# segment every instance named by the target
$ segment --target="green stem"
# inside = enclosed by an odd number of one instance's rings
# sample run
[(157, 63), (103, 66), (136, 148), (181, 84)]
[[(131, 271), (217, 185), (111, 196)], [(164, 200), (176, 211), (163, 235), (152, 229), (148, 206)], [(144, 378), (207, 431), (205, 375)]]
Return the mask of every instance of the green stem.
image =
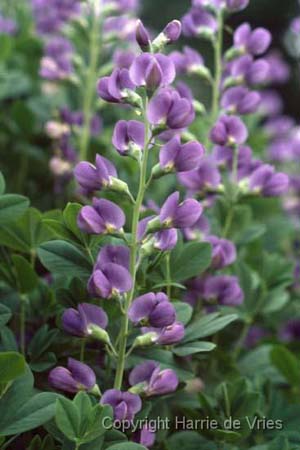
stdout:
[(139, 188), (133, 211), (132, 227), (131, 232), (130, 261), (130, 272), (132, 279), (132, 289), (127, 295), (124, 307), (124, 315), (121, 329), (120, 338), (119, 350), (115, 380), (114, 385), (115, 389), (121, 389), (125, 365), (129, 321), (128, 316), (128, 310), (132, 302), (134, 296), (137, 270), (137, 260), (139, 243), (137, 236), (138, 225), (140, 216), (140, 211), (143, 201), (146, 189), (146, 182), (149, 148), (149, 144), (148, 137), (150, 129), (149, 123), (146, 117), (147, 98), (144, 103), (144, 118), (146, 131), (145, 134), (145, 147), (143, 153), (140, 171)]
[(236, 360), (239, 356), (242, 350), (247, 336), (249, 332), (250, 328), (252, 324), (252, 320), (247, 320), (249, 321), (244, 322), (243, 328), (239, 339), (238, 339), (235, 350), (234, 351), (234, 357)]
[(88, 67), (85, 81), (83, 103), (83, 126), (79, 144), (80, 152), (80, 160), (86, 160), (88, 157), (88, 151), (91, 137), (90, 132), (90, 127), (93, 114), (93, 102), (95, 95), (95, 88), (96, 84), (100, 50), (99, 39), (100, 20), (95, 11), (93, 9), (92, 16), (92, 21), (90, 37), (89, 56), (89, 65)]
[(84, 362), (85, 350), (86, 343), (86, 339), (84, 337), (81, 341), (80, 350), (80, 361), (83, 362)]
[(229, 211), (228, 211), (224, 227), (223, 232), (222, 234), (224, 238), (228, 237), (232, 224), (233, 219), (234, 215), (234, 206), (232, 205), (230, 205)]
[(222, 60), (223, 38), (223, 12), (219, 10), (218, 15), (218, 28), (217, 37), (213, 44), (214, 50), (214, 61), (215, 73), (214, 80), (212, 86), (212, 98), (211, 117), (211, 121), (213, 125), (218, 115), (219, 105), (220, 87), (222, 75)]
[(169, 299), (171, 298), (172, 290), (171, 279), (170, 262), (170, 253), (169, 251), (166, 255), (166, 280), (167, 286), (166, 284), (167, 291), (167, 295)]
[(25, 346), (26, 322), (26, 301), (24, 297), (24, 296), (21, 295), (20, 300), (20, 346), (22, 354), (25, 355)]

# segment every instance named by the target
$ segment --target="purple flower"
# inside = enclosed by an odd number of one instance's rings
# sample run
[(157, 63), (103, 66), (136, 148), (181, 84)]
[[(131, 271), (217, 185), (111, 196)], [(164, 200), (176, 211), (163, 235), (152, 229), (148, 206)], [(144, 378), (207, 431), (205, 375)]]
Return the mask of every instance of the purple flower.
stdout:
[(100, 250), (96, 263), (99, 268), (109, 263), (113, 263), (121, 266), (127, 269), (129, 269), (130, 252), (128, 247), (124, 246), (106, 245)]
[(158, 363), (154, 361), (147, 361), (140, 364), (134, 368), (131, 372), (129, 376), (129, 382), (132, 387), (139, 384), (144, 383), (144, 387), (143, 391), (147, 396), (162, 395), (170, 393), (176, 391), (179, 383), (178, 377), (174, 371), (170, 369), (161, 370)]
[(215, 269), (220, 269), (225, 267), (233, 263), (236, 259), (236, 250), (235, 246), (231, 241), (224, 239), (219, 238), (216, 236), (208, 236), (205, 240), (210, 243), (211, 243), (212, 247), (212, 267)]
[(180, 21), (176, 20), (172, 20), (172, 21), (168, 23), (162, 32), (167, 42), (167, 44), (170, 44), (175, 42), (179, 39), (181, 34), (182, 28)]
[(35, 18), (38, 31), (42, 34), (50, 34), (59, 31), (65, 23), (69, 21), (74, 17), (79, 14), (80, 10), (80, 0), (32, 0), (32, 4), (33, 12)]
[(88, 290), (91, 295), (97, 297), (102, 298), (109, 299), (113, 297), (117, 297), (131, 290), (132, 286), (132, 279), (128, 269), (127, 269), (121, 265), (113, 263), (100, 264), (97, 262), (88, 283)]
[(75, 167), (74, 171), (74, 175), (78, 183), (87, 193), (91, 193), (95, 191), (100, 190), (111, 185), (111, 177), (117, 177), (117, 172), (113, 164), (107, 159), (99, 155), (96, 155), (96, 160), (94, 165), (88, 162), (81, 162)]
[(236, 60), (232, 64), (231, 71), (231, 75), (239, 81), (244, 82), (251, 86), (264, 83), (268, 80), (271, 66), (269, 64), (266, 60), (261, 58), (254, 61), (253, 57), (249, 55), (246, 55)]
[(198, 277), (188, 281), (186, 286), (187, 290), (185, 295), (184, 300), (192, 306), (194, 307), (200, 301), (204, 298), (205, 280), (205, 278), (199, 277)]
[(244, 123), (238, 117), (234, 116), (224, 116), (220, 117), (220, 118), (212, 129), (210, 134), (210, 138), (212, 142), (218, 145), (225, 146), (230, 146), (239, 144), (243, 144), (248, 138), (248, 132), (246, 127)]
[(15, 21), (9, 18), (6, 18), (0, 15), (0, 34), (14, 35), (17, 31), (17, 25)]
[(248, 88), (240, 86), (241, 87), (234, 87), (226, 90), (222, 96), (221, 101), (221, 106), (225, 109), (227, 113), (234, 114), (244, 115), (249, 114), (256, 112), (260, 104), (261, 99), (261, 95), (254, 91), (250, 91)]
[[(154, 233), (153, 238), (154, 242), (153, 244), (154, 248), (158, 250), (163, 252), (172, 250), (176, 246), (178, 238), (177, 231), (174, 227), (170, 229), (162, 230)], [(142, 241), (146, 234), (147, 225), (151, 220), (155, 218), (155, 216), (148, 216), (140, 221), (138, 225), (138, 237), (139, 241)]]
[(211, 37), (217, 30), (217, 22), (214, 16), (208, 12), (202, 7), (193, 7), (182, 19), (182, 30), (184, 35), (188, 37), (196, 37), (200, 35), (206, 35)]
[(40, 74), (42, 77), (52, 81), (58, 80), (62, 80), (70, 77), (73, 72), (73, 66), (72, 62), (73, 54), (73, 47), (71, 43), (66, 39), (60, 36), (56, 36), (49, 41), (46, 46), (45, 52), (45, 56), (42, 58), (41, 63)]
[(183, 48), (183, 52), (176, 51), (172, 52), (169, 56), (172, 60), (175, 66), (177, 74), (193, 73), (204, 67), (204, 62), (203, 58), (200, 53), (191, 47), (186, 46)]
[(154, 342), (159, 345), (171, 345), (175, 344), (179, 342), (183, 339), (185, 333), (184, 326), (181, 322), (174, 322), (174, 323), (161, 329), (150, 327), (144, 327), (140, 330), (142, 330), (143, 334), (152, 333), (156, 333), (156, 337), (154, 338)]
[(114, 146), (121, 155), (132, 154), (136, 151), (141, 151), (145, 144), (145, 127), (143, 123), (138, 121), (132, 120), (127, 122), (123, 120), (117, 122), (116, 126), (115, 126), (113, 135), (112, 142)]
[[(233, 149), (230, 147), (215, 146), (214, 149), (213, 154), (219, 166), (227, 167), (229, 170), (233, 170)], [(252, 161), (252, 151), (250, 147), (246, 146), (240, 146), (238, 150), (238, 169), (240, 170), (251, 165)]]
[(79, 213), (77, 223), (81, 231), (91, 234), (111, 234), (122, 230), (125, 223), (125, 216), (121, 208), (110, 200), (94, 198), (92, 206), (84, 206)]
[(138, 443), (146, 447), (147, 448), (149, 448), (153, 446), (155, 442), (155, 431), (148, 427), (149, 426), (144, 425), (141, 430), (136, 431), (133, 435), (133, 441)]
[(270, 45), (272, 39), (271, 35), (269, 31), (263, 28), (257, 28), (252, 30), (250, 25), (248, 23), (244, 23), (235, 30), (234, 37), (234, 46), (240, 49), (244, 53), (249, 53), (253, 55), (260, 55), (266, 52)]
[(109, 405), (113, 408), (114, 416), (115, 420), (133, 420), (135, 415), (140, 411), (142, 407), (142, 403), (140, 398), (138, 395), (128, 392), (124, 392), (114, 389), (109, 390), (105, 391), (100, 401), (101, 404), (105, 405), (105, 404)]
[(129, 69), (134, 60), (136, 56), (131, 50), (116, 49), (114, 52), (113, 57), (113, 61), (116, 67), (121, 68)]
[(300, 319), (298, 318), (293, 318), (284, 324), (279, 333), (279, 337), (285, 342), (287, 342), (300, 341)]
[(178, 240), (177, 230), (173, 228), (165, 230), (163, 230), (158, 232), (154, 234), (155, 244), (154, 242), (154, 247), (158, 250), (164, 252), (172, 250), (176, 245)]
[(275, 168), (267, 164), (263, 164), (256, 170), (251, 174), (249, 181), (249, 186), (250, 190), (256, 192), (261, 193), (265, 196), (279, 196), (287, 192), (289, 185), (289, 179), (287, 175), (283, 173), (275, 172)]
[(260, 94), (261, 98), (261, 99), (259, 107), (259, 112), (264, 115), (268, 117), (273, 117), (277, 115), (278, 114), (282, 113), (283, 107), (283, 102), (281, 97), (276, 90), (265, 90)]
[(89, 391), (95, 386), (96, 382), (96, 377), (94, 371), (87, 365), (76, 360), (72, 358), (68, 358), (67, 368), (61, 367), (57, 367), (50, 371), (49, 378), (48, 378), (50, 385), (56, 389), (72, 393), (75, 393), (81, 390)]
[(95, 325), (103, 329), (105, 329), (108, 323), (108, 319), (106, 314), (103, 309), (95, 305), (86, 303), (83, 303), (78, 305), (77, 309), (71, 308), (66, 309), (63, 314), (62, 319), (62, 323), (64, 330), (72, 335), (80, 337), (86, 337), (91, 334), (89, 329), (90, 325)]
[(285, 62), (280, 52), (274, 50), (268, 54), (265, 58), (269, 64), (271, 68), (270, 72), (269, 73), (269, 80), (267, 80), (271, 83), (278, 84), (282, 84), (286, 83), (289, 79), (290, 75), (290, 68), (286, 61)]
[(109, 38), (117, 39), (121, 41), (127, 40), (128, 41), (134, 41), (137, 23), (137, 19), (128, 15), (118, 15), (116, 16), (112, 16), (105, 19), (103, 29), (103, 34), (109, 41)]
[(136, 40), (142, 51), (148, 51), (150, 48), (151, 40), (150, 35), (148, 31), (141, 20), (137, 20), (136, 33)]
[(129, 76), (129, 71), (126, 69), (120, 69), (116, 68), (109, 77), (101, 78), (98, 82), (97, 88), (99, 96), (104, 100), (108, 102), (117, 103), (125, 103), (128, 96), (127, 90), (135, 90), (135, 85), (131, 80)]
[(170, 325), (175, 321), (176, 317), (176, 313), (175, 309), (173, 305), (169, 300), (167, 296), (163, 293), (148, 293), (137, 298), (133, 301), (129, 309), (128, 314), (129, 319), (136, 325), (141, 324), (152, 327), (161, 328)]
[(203, 214), (195, 223), (192, 227), (186, 228), (183, 231), (184, 235), (187, 240), (203, 240), (203, 236), (204, 237), (208, 234), (210, 229), (210, 225), (208, 220)]
[(237, 278), (232, 276), (222, 275), (212, 276), (208, 277), (205, 281), (204, 292), (204, 297), (207, 301), (216, 300), (220, 305), (229, 306), (238, 306), (243, 302), (244, 296), (243, 292), (240, 287)]
[(170, 84), (174, 81), (176, 74), (175, 67), (171, 59), (167, 56), (160, 54), (143, 53), (134, 60), (129, 70), (129, 74), (132, 81), (136, 86), (144, 86), (152, 90), (157, 88), (166, 86)]
[(199, 165), (202, 157), (204, 153), (204, 147), (199, 143), (195, 141), (189, 142), (185, 144), (181, 144), (180, 136), (176, 136), (161, 148), (159, 156), (160, 166), (164, 171), (169, 172), (174, 171), (179, 172), (183, 172), (191, 170), (197, 168)]
[(193, 105), (191, 101), (182, 97), (176, 89), (166, 88), (160, 90), (156, 96), (152, 98), (149, 104), (147, 114), (150, 123), (157, 126), (166, 126), (171, 129), (181, 129), (186, 127), (192, 123), (195, 117), (195, 113)]
[(221, 176), (219, 171), (215, 162), (212, 158), (203, 158), (198, 168), (198, 169), (186, 172), (180, 173), (178, 176), (180, 183), (187, 188), (193, 193), (202, 192), (208, 190), (213, 190), (218, 188), (221, 182)]
[(191, 226), (198, 220), (202, 213), (203, 209), (200, 203), (193, 199), (187, 199), (181, 203), (179, 203), (180, 196), (179, 192), (175, 192), (169, 196), (162, 207), (159, 215), (159, 219), (164, 228), (187, 228)]
[(234, 12), (235, 11), (240, 11), (246, 8), (249, 4), (250, 0), (226, 0), (226, 5), (229, 10)]

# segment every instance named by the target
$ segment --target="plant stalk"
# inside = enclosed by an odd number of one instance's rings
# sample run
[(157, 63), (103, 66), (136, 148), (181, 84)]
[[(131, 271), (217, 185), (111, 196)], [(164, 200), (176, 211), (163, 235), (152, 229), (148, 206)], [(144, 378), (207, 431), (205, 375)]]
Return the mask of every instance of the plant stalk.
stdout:
[(124, 307), (124, 314), (120, 337), (120, 341), (118, 355), (117, 367), (114, 385), (115, 389), (121, 389), (125, 365), (129, 322), (128, 315), (128, 311), (134, 297), (136, 280), (137, 268), (138, 268), (137, 261), (139, 243), (137, 235), (140, 212), (147, 186), (147, 180), (146, 182), (147, 173), (149, 146), (148, 135), (149, 137), (150, 126), (146, 116), (147, 104), (147, 98), (144, 102), (144, 111), (145, 133), (145, 142), (140, 171), (139, 188), (133, 211), (132, 227), (131, 232), (130, 259), (130, 272), (132, 279), (132, 290), (127, 294)]

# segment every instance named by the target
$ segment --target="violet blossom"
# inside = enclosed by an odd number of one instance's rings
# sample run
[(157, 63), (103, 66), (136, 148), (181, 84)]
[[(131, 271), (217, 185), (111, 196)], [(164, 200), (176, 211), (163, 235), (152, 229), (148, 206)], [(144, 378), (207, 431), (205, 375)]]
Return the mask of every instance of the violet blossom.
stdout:
[(77, 223), (80, 230), (89, 234), (113, 234), (117, 232), (121, 232), (126, 220), (122, 209), (117, 205), (109, 200), (94, 198), (93, 201), (92, 206), (84, 206), (79, 213)]
[(149, 326), (157, 328), (162, 328), (169, 325), (173, 324), (175, 320), (176, 316), (176, 312), (174, 307), (167, 297), (164, 293), (149, 293), (141, 296), (135, 299), (132, 303), (129, 309), (128, 314), (129, 319), (136, 325), (141, 324), (145, 326)]
[(91, 326), (95, 325), (103, 330), (107, 327), (108, 321), (107, 315), (103, 309), (95, 305), (86, 303), (83, 303), (78, 305), (77, 309), (71, 308), (66, 309), (63, 314), (62, 319), (62, 325), (64, 330), (72, 335), (80, 337), (88, 337), (91, 333)]
[(138, 395), (127, 392), (123, 392), (114, 388), (109, 390), (105, 391), (99, 402), (103, 405), (109, 405), (113, 408), (114, 416), (114, 420), (133, 420), (136, 414), (140, 411), (142, 407), (142, 403), (140, 398)]
[(129, 378), (129, 382), (131, 386), (142, 385), (142, 392), (147, 396), (151, 396), (168, 394), (177, 390), (179, 382), (178, 378), (175, 372), (171, 369), (167, 369), (161, 370), (158, 363), (155, 361), (147, 361), (140, 364), (133, 369), (130, 373)]
[(96, 383), (96, 377), (94, 371), (87, 365), (72, 358), (68, 358), (67, 368), (63, 367), (57, 367), (51, 370), (49, 377), (49, 384), (56, 389), (71, 393), (75, 393), (82, 390), (89, 391), (95, 387)]

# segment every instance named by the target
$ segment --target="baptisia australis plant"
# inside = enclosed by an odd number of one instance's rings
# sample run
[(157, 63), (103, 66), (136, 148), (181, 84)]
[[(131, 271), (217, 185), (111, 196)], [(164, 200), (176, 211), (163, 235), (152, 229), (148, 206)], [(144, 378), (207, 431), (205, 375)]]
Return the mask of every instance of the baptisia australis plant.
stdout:
[[(248, 268), (254, 259), (247, 244), (257, 237), (244, 221), (263, 197), (277, 197), (287, 192), (289, 180), (287, 175), (259, 158), (250, 146), (252, 131), (249, 118), (261, 120), (264, 105), (262, 88), (272, 81), (271, 56), (264, 56), (270, 45), (271, 37), (267, 30), (243, 24), (233, 33), (233, 47), (223, 53), (223, 35), (226, 17), (247, 7), (249, 0), (193, 0), (191, 9), (180, 21), (172, 20), (155, 39), (143, 24), (130, 16), (137, 6), (135, 1), (106, 1), (99, 3), (80, 4), (80, 13), (67, 2), (65, 8), (58, 6), (55, 23), (38, 24), (47, 34), (63, 30), (62, 23), (75, 17), (76, 26), (91, 30), (89, 63), (80, 84), (84, 86), (83, 107), (74, 112), (63, 108), (60, 112), (61, 121), (48, 123), (47, 130), (71, 155), (74, 176), (78, 189), (76, 194), (83, 204), (69, 204), (60, 224), (52, 216), (45, 221), (69, 242), (75, 235), (77, 244), (71, 249), (83, 271), (80, 288), (73, 282), (78, 299), (67, 297), (68, 306), (62, 314), (60, 323), (63, 330), (80, 349), (79, 361), (69, 357), (67, 367), (60, 366), (50, 370), (49, 383), (54, 389), (77, 395), (67, 408), (77, 407), (90, 393), (100, 412), (107, 411), (111, 427), (130, 422), (125, 438), (149, 447), (155, 443), (155, 433), (147, 423), (136, 431), (132, 421), (148, 413), (147, 407), (160, 408), (166, 396), (174, 396), (179, 408), (210, 409), (210, 413), (223, 415), (230, 416), (229, 398), (234, 395), (226, 383), (220, 386), (215, 403), (201, 393), (201, 406), (197, 407), (190, 396), (185, 406), (179, 391), (195, 394), (204, 389), (202, 380), (207, 374), (217, 385), (219, 381), (214, 361), (201, 354), (215, 349), (218, 344), (218, 332), (235, 320), (241, 323), (231, 329), (228, 362), (229, 371), (238, 372), (237, 361), (246, 344), (253, 325), (267, 303), (267, 289), (273, 287), (270, 280), (261, 281), (258, 274)], [(48, 42), (41, 71), (48, 80), (75, 78), (85, 66), (72, 57), (73, 47), (61, 34)], [(110, 153), (93, 155), (89, 151), (92, 134), (97, 134), (103, 125), (96, 116), (95, 90), (102, 105), (108, 105), (118, 116), (110, 137)], [(179, 39), (182, 31), (187, 37), (204, 38), (213, 45), (215, 64), (211, 71), (197, 50), (190, 48), (168, 52), (168, 47)], [(115, 35), (120, 33), (137, 43), (140, 52), (115, 52), (113, 66), (99, 74), (101, 50), (112, 49)], [(211, 86), (211, 106), (202, 104), (183, 80), (176, 83), (176, 76), (193, 76)], [(69, 142), (72, 131), (79, 134), (80, 156)], [(213, 439), (222, 445), (232, 439), (223, 431)], [(89, 366), (98, 346), (103, 351), (93, 370)], [(256, 307), (248, 310), (249, 294), (259, 296)], [(72, 436), (77, 449), (86, 442), (85, 436)], [(277, 131), (276, 124), (269, 123), (266, 127), (271, 135)], [(45, 250), (41, 258), (46, 267), (50, 265)], [(124, 167), (129, 168), (130, 176), (126, 178)], [(160, 196), (154, 196), (155, 189), (160, 190)], [(64, 287), (58, 291), (64, 297)]]

